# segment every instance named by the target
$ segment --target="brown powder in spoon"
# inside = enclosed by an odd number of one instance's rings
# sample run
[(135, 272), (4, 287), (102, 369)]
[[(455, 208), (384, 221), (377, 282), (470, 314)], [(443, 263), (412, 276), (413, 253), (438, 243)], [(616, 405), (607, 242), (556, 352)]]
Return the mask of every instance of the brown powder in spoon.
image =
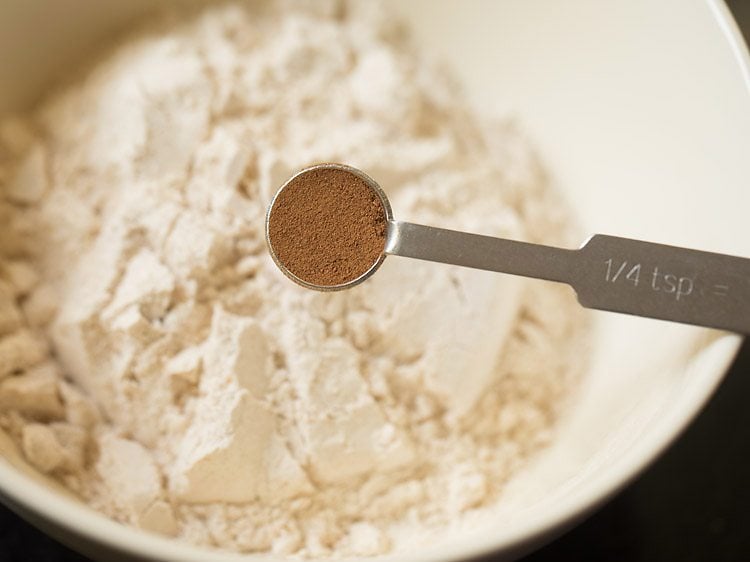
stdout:
[(332, 287), (352, 282), (367, 272), (383, 255), (386, 243), (387, 213), (379, 196), (365, 180), (353, 172), (334, 167), (318, 167), (302, 172), (287, 183), (277, 196), (269, 213), (267, 231), (269, 245), (278, 262), (297, 278), (309, 284), (322, 287)]

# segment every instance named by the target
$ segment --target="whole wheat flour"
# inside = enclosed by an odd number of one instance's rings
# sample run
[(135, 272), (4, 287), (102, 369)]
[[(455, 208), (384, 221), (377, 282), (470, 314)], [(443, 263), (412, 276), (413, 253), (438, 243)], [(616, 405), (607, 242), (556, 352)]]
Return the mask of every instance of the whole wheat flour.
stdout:
[(562, 405), (579, 372), (581, 318), (567, 289), (495, 274), (390, 258), (372, 280), (348, 292), (317, 293), (295, 286), (275, 268), (264, 246), (263, 215), (272, 194), (292, 172), (318, 161), (341, 161), (363, 169), (384, 187), (400, 218), (446, 227), (549, 243), (565, 243), (566, 216), (524, 140), (509, 122), (480, 121), (445, 74), (414, 52), (404, 31), (375, 3), (273, 1), (243, 5), (222, 5), (183, 15), (168, 14), (128, 37), (30, 115), (3, 119), (0, 135), (0, 421), (33, 466), (63, 483), (95, 508), (119, 521), (202, 545), (247, 552), (294, 553), (309, 557), (375, 554), (416, 547), (466, 513), (496, 505), (509, 478), (550, 438)]

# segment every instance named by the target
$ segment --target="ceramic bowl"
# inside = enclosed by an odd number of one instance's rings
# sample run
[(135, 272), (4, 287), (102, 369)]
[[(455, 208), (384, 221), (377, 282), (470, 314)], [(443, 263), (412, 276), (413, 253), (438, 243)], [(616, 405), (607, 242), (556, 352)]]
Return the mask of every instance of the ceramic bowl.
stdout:
[[(393, 2), (393, 7), (412, 23), (417, 40), (460, 74), (473, 101), (487, 112), (514, 113), (537, 147), (557, 187), (568, 196), (586, 231), (607, 233), (750, 257), (747, 215), (750, 204), (750, 166), (746, 155), (750, 142), (750, 58), (728, 10), (720, 0), (567, 0), (486, 0)], [(457, 560), (492, 551), (509, 560), (543, 543), (600, 505), (652, 462), (691, 421), (721, 380), (741, 341), (739, 336), (687, 326), (595, 312), (591, 367), (553, 446), (543, 453), (510, 485), (496, 517), (469, 531), (448, 533), (443, 541), (407, 558), (413, 560)], [(0, 110), (32, 104), (54, 76), (83, 57), (112, 31), (154, 6), (150, 0), (101, 2), (97, 0), (12, 0), (0, 4)], [(6, 438), (0, 440), (5, 460), (0, 463), (0, 491), (3, 501), (56, 538), (95, 558), (199, 561), (244, 560), (248, 557), (209, 552), (117, 524), (78, 503), (27, 470)]]

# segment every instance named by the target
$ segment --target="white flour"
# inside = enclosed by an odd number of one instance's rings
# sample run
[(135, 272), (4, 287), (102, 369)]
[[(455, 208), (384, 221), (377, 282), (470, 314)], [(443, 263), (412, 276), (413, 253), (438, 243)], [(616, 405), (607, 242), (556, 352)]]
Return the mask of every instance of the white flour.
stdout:
[(264, 247), (263, 214), (273, 192), (293, 171), (317, 161), (340, 161), (360, 168), (382, 183), (399, 218), (489, 234), (564, 244), (565, 216), (525, 143), (509, 123), (480, 123), (447, 78), (413, 53), (401, 30), (375, 3), (297, 3), (278, 0), (249, 8), (225, 5), (185, 18), (170, 16), (129, 38), (73, 84), (50, 97), (30, 118), (6, 118), (0, 129), (0, 420), (34, 466), (64, 483), (94, 507), (118, 520), (196, 543), (242, 551), (267, 551), (315, 556), (379, 554), (393, 549), (413, 548), (469, 511), (497, 503), (505, 483), (531, 454), (549, 441), (559, 410), (579, 371), (582, 319), (568, 290), (499, 275), (390, 257), (372, 280), (348, 292), (325, 294), (298, 288), (276, 270)]

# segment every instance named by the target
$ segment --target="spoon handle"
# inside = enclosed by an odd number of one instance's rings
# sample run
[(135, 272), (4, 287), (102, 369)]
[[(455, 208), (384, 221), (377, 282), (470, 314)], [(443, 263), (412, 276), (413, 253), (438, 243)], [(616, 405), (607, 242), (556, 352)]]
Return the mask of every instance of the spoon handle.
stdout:
[(567, 283), (573, 287), (584, 307), (703, 326), (750, 334), (750, 259), (622, 238), (603, 235), (594, 235), (578, 250), (564, 249), (431, 227), (398, 221), (389, 221), (387, 254)]

